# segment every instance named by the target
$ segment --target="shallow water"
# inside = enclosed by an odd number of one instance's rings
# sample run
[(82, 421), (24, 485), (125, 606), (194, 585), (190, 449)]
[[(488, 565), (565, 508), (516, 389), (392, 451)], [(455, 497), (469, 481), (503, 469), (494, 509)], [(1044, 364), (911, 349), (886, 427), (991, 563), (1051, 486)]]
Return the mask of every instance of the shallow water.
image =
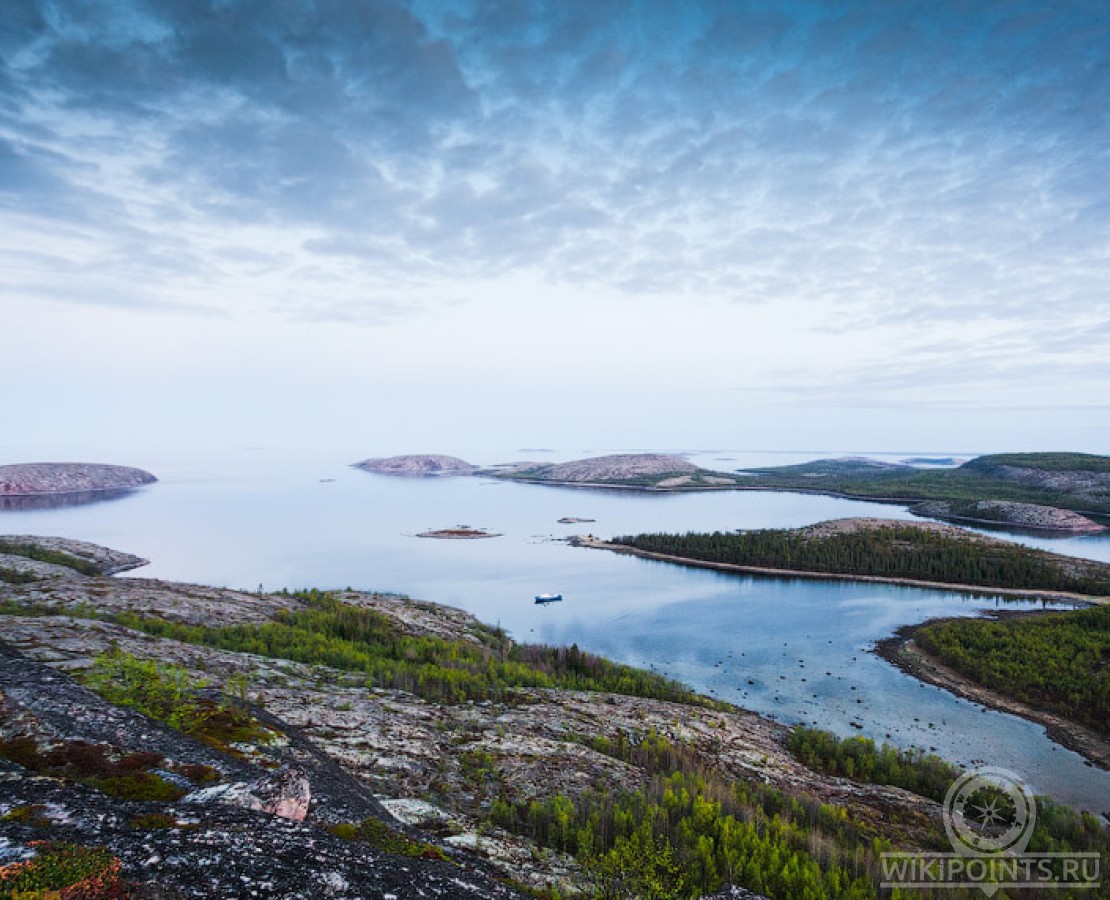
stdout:
[[(522, 485), (477, 478), (393, 478), (362, 473), (336, 461), (238, 460), (150, 465), (163, 480), (125, 498), (73, 508), (0, 512), (0, 532), (54, 534), (94, 541), (148, 557), (152, 564), (131, 574), (245, 588), (352, 587), (392, 591), (463, 607), (523, 640), (568, 643), (677, 677), (695, 688), (787, 722), (805, 721), (846, 735), (860, 733), (903, 746), (923, 746), (964, 764), (980, 760), (1018, 772), (1038, 790), (1092, 811), (1110, 811), (1110, 777), (1046, 738), (1039, 726), (982, 708), (908, 677), (869, 651), (898, 627), (937, 616), (971, 615), (1002, 602), (947, 592), (879, 585), (738, 576), (570, 547), (561, 539), (586, 530), (605, 537), (638, 531), (792, 527), (848, 515), (913, 518), (901, 508), (804, 494), (752, 492), (658, 495)], [(1025, 543), (1110, 560), (1110, 539), (1020, 538)], [(415, 538), (419, 531), (462, 524), (489, 528), (503, 537), (465, 542)], [(766, 463), (766, 458), (714, 452), (697, 461), (723, 468)], [(537, 607), (531, 597), (545, 591), (564, 593), (564, 603)], [(562, 516), (594, 517), (596, 523), (559, 525)]]

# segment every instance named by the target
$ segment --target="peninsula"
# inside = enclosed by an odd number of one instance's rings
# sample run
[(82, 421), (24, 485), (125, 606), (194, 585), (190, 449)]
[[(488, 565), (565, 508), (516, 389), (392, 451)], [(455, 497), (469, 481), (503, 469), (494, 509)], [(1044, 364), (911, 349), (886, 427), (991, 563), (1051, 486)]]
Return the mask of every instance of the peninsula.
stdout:
[(577, 546), (599, 548), (684, 564), (750, 574), (779, 575), (881, 582), (964, 591), (987, 591), (1018, 597), (1046, 598), (1095, 603), (1110, 602), (1110, 564), (1032, 549), (949, 525), (882, 519), (857, 518), (828, 521), (804, 528), (681, 534), (644, 534), (616, 537), (606, 542), (588, 536), (572, 539)]

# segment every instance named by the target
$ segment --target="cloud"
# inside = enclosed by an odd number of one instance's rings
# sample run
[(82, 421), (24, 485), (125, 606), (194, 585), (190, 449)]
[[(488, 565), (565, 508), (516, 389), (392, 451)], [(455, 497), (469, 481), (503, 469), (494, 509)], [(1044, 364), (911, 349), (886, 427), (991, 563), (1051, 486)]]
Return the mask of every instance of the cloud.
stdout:
[[(234, 261), (226, 249), (274, 240), (277, 271), (329, 271), (408, 286), (533, 270), (546, 284), (631, 293), (711, 296), (744, 304), (800, 300), (838, 316), (814, 316), (815, 327), (848, 329), (911, 320), (936, 323), (1084, 310), (1108, 274), (1110, 125), (1097, 102), (1110, 94), (1110, 23), (1097, 4), (1008, 2), (861, 5), (829, 0), (812, 4), (479, 2), (464, 4), (417, 2), (130, 0), (51, 4), (18, 0), (5, 15), (0, 38), (0, 191), (17, 218), (81, 221), (103, 277), (126, 256), (150, 284), (187, 274), (216, 294)], [(351, 280), (339, 306), (376, 308), (382, 297)], [(304, 314), (323, 316), (336, 299), (305, 295)]]

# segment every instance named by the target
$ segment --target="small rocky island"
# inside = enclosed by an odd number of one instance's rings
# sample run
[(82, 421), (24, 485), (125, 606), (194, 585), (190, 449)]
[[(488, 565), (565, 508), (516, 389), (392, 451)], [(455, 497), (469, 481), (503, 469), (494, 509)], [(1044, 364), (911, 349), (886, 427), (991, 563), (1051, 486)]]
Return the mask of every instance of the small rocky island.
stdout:
[(470, 475), (478, 471), (477, 467), (457, 457), (445, 455), (425, 454), (412, 454), (381, 458), (370, 458), (354, 464), (354, 468), (373, 473), (393, 475)]
[(473, 528), (469, 526), (461, 525), (453, 528), (436, 529), (418, 533), (416, 537), (443, 539), (479, 539), (499, 537), (503, 535), (485, 529)]
[(129, 490), (158, 481), (153, 474), (137, 468), (113, 465), (82, 463), (27, 463), (0, 466), (0, 498)]

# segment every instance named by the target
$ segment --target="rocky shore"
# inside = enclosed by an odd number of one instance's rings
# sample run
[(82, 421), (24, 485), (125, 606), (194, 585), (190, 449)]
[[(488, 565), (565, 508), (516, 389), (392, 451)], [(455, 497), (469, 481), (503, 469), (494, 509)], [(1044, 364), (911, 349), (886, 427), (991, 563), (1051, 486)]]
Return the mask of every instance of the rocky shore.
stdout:
[[(401, 690), (367, 689), (364, 676), (323, 666), (228, 651), (154, 636), (109, 620), (123, 614), (207, 627), (264, 623), (304, 608), (304, 599), (149, 580), (71, 574), (0, 588), (0, 599), (28, 614), (0, 616), (0, 740), (9, 760), (0, 762), (0, 816), (5, 817), (3, 862), (32, 854), (31, 841), (48, 839), (106, 846), (119, 861), (121, 877), (162, 897), (258, 896), (307, 897), (516, 897), (511, 882), (573, 894), (584, 876), (576, 861), (490, 824), (489, 805), (496, 795), (523, 802), (560, 793), (575, 799), (591, 789), (632, 790), (646, 783), (642, 768), (593, 749), (592, 740), (636, 740), (655, 733), (681, 745), (723, 776), (834, 804), (855, 822), (908, 846), (919, 846), (919, 829), (937, 821), (938, 805), (906, 791), (820, 775), (801, 764), (783, 747), (787, 728), (742, 710), (690, 705), (609, 693), (529, 688), (512, 689), (500, 700), (438, 704)], [(264, 738), (246, 739), (221, 750), (104, 700), (72, 679), (112, 648), (219, 684), (245, 684), (241, 699), (266, 730)], [(181, 786), (178, 800), (122, 800), (70, 781), (35, 774), (12, 760), (12, 748), (29, 744), (43, 753), (52, 748), (87, 757), (75, 742), (101, 748), (111, 759), (132, 760), (145, 751), (147, 771)], [(459, 610), (383, 595), (342, 591), (337, 600), (387, 617), (400, 634), (478, 642), (483, 625)], [(345, 839), (344, 823), (373, 818), (420, 850), (416, 857)], [(715, 896), (753, 896), (730, 888)]]
[(991, 526), (1005, 526), (1043, 532), (1069, 534), (1094, 534), (1106, 531), (1107, 527), (1075, 511), (1047, 506), (996, 500), (966, 502), (946, 501), (927, 501), (910, 506), (910, 511), (915, 515), (931, 518)]
[[(915, 642), (913, 637), (918, 629), (939, 620), (934, 620), (920, 625), (901, 627), (895, 635), (877, 643), (875, 653), (917, 679), (936, 685), (974, 702), (1004, 712), (1019, 716), (1044, 726), (1049, 735), (1060, 744), (1073, 750), (1100, 768), (1110, 770), (1110, 741), (1088, 728), (1054, 713), (998, 694), (968, 679), (930, 655)], [(1014, 613), (1011, 615), (1036, 615), (1039, 613)]]

